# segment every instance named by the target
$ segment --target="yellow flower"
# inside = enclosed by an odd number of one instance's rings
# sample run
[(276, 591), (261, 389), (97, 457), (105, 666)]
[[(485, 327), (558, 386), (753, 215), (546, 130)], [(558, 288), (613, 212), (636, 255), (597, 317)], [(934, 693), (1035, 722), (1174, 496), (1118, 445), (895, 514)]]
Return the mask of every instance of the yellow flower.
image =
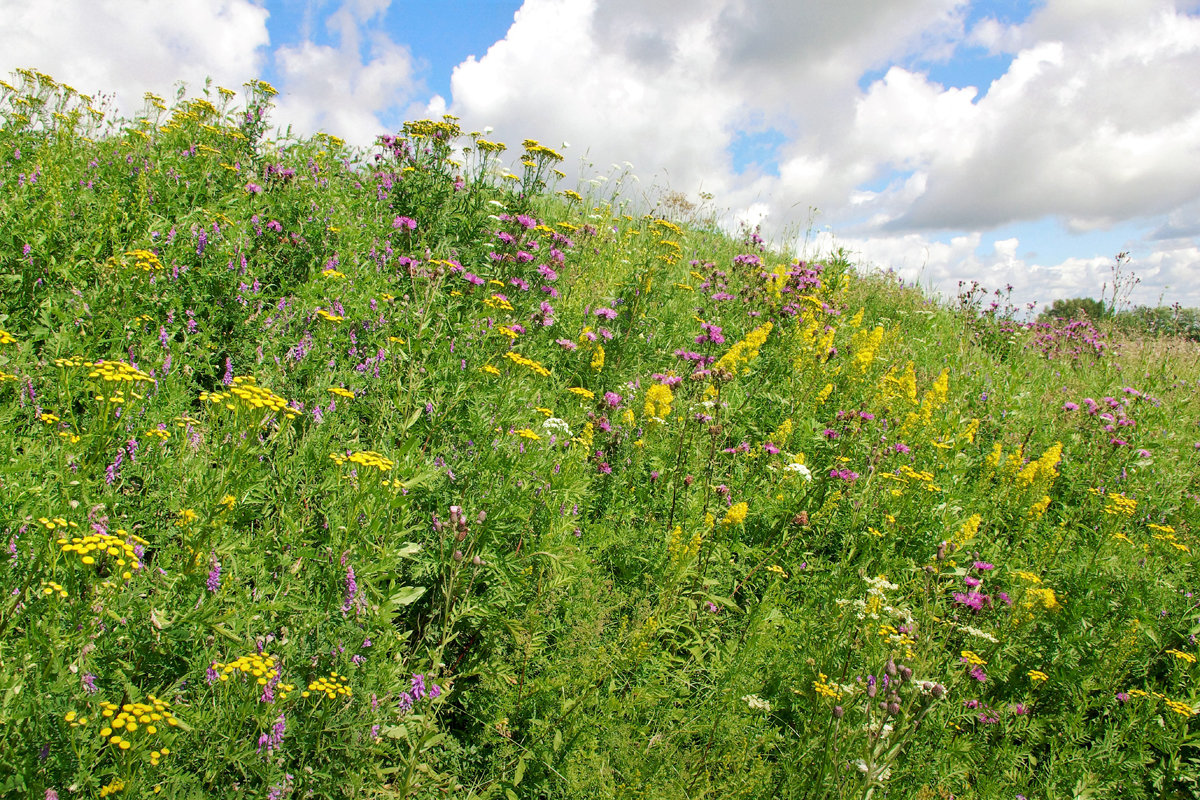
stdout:
[(227, 510), (232, 510), (236, 504), (236, 498), (230, 494), (225, 494), (217, 504), (225, 506)]
[(739, 502), (728, 509), (721, 523), (727, 526), (741, 524), (745, 521), (748, 511), (748, 504), (745, 502)]
[(649, 418), (662, 421), (672, 412), (671, 404), (674, 398), (669, 386), (655, 383), (647, 391), (644, 406), (644, 415)]
[(1048, 675), (1042, 671), (1036, 670), (1030, 670), (1026, 674), (1032, 682), (1044, 682), (1048, 681)]

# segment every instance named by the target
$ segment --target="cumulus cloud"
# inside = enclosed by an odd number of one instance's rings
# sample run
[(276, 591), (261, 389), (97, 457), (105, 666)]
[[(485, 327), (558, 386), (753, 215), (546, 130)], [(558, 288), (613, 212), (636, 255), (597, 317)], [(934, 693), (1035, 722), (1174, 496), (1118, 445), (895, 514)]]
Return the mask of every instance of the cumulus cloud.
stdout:
[[(1036, 15), (1027, 23), (1029, 44), (1018, 51), (1006, 74), (992, 84), (984, 96), (951, 124), (957, 143), (940, 152), (916, 155), (929, 173), (926, 192), (890, 225), (894, 229), (983, 228), (1050, 215), (1061, 217), (1073, 231), (1107, 227), (1118, 221), (1166, 213), (1200, 193), (1200, 152), (1194, 145), (1200, 135), (1200, 86), (1192, 76), (1200, 73), (1200, 19), (1167, 9), (1131, 19), (1128, 9), (1134, 2), (1109, 10), (1121, 23), (1117, 30), (1081, 24), (1081, 32), (1068, 40), (1043, 40), (1034, 35), (1044, 28), (1066, 36), (1073, 32), (1058, 23), (1063, 14), (1059, 4), (1048, 4), (1049, 24)], [(921, 93), (904, 86), (871, 87), (881, 103), (909, 103), (913, 113), (936, 114), (951, 92), (926, 82)]]
[(323, 131), (340, 136), (360, 145), (370, 144), (379, 134), (397, 130), (422, 86), (417, 76), (419, 66), (408, 47), (398, 43), (380, 29), (379, 24), (391, 0), (347, 0), (323, 20), (324, 27), (337, 41), (337, 45), (319, 44), (310, 37), (295, 45), (281, 46), (274, 51), (274, 62), (280, 76), (277, 119), (291, 124), (300, 133)]
[(167, 5), (153, 0), (0, 0), (0, 71), (8, 72), (17, 68), (35, 68), (86, 93), (115, 93), (119, 111), (128, 114), (141, 108), (143, 92), (150, 91), (172, 98), (178, 81), (186, 82), (189, 93), (197, 93), (208, 77), (233, 89), (260, 73), (269, 40), (266, 26), (267, 10), (248, 0), (195, 0)]

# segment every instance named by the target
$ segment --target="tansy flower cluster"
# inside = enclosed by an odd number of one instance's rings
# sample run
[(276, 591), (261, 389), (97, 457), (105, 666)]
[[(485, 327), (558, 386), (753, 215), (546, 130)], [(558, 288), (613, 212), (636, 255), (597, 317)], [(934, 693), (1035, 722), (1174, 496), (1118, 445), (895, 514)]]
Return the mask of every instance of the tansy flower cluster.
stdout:
[[(136, 739), (140, 736), (151, 736), (157, 734), (159, 724), (164, 723), (169, 727), (175, 727), (180, 723), (170, 710), (170, 704), (150, 694), (147, 702), (127, 703), (121, 706), (107, 702), (101, 702), (101, 715), (107, 720), (100, 733), (111, 744), (123, 751), (128, 750), (137, 743)], [(163, 748), (150, 754), (151, 762), (156, 763), (161, 756), (169, 754), (169, 750)]]
[[(225, 663), (215, 662), (212, 667), (218, 674), (218, 681), (227, 682), (231, 676), (239, 672), (243, 675), (253, 678), (258, 685), (265, 686), (278, 680), (280, 673), (274, 657), (267, 653), (259, 654), (256, 653), (242, 656), (231, 662)], [(286, 699), (288, 693), (295, 688), (289, 684), (276, 683), (276, 687), (280, 690), (279, 699)]]
[(140, 558), (137, 554), (137, 545), (146, 546), (148, 541), (117, 528), (117, 535), (105, 533), (94, 533), (83, 537), (61, 538), (56, 541), (62, 552), (76, 554), (82, 564), (90, 566), (99, 564), (97, 558), (106, 556), (112, 559), (112, 571), (120, 574), (121, 578), (127, 581), (132, 578), (132, 570), (138, 570), (141, 566)]
[(295, 418), (300, 413), (288, 405), (288, 401), (265, 388), (256, 386), (254, 377), (248, 376), (239, 376), (234, 378), (229, 391), (201, 392), (199, 400), (223, 406), (230, 411), (238, 411), (240, 406), (249, 409), (267, 409), (278, 412), (282, 411), (289, 419)]
[(323, 694), (331, 700), (340, 695), (350, 697), (352, 693), (344, 677), (339, 675), (337, 671), (331, 671), (328, 677), (321, 677), (309, 683), (306, 690), (301, 692), (302, 698), (308, 698), (312, 693)]
[(334, 453), (329, 456), (338, 466), (342, 466), (348, 462), (378, 469), (381, 473), (391, 471), (395, 465), (393, 461), (374, 451), (360, 451), (343, 455)]
[(511, 350), (504, 353), (504, 357), (517, 364), (523, 366), (539, 375), (547, 378), (551, 372), (540, 363), (532, 359), (523, 356)]

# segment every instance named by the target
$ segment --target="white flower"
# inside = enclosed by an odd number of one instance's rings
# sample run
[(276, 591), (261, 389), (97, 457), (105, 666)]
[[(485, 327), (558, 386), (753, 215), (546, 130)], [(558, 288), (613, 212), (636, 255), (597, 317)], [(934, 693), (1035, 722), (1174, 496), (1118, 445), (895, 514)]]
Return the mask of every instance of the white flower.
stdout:
[(562, 419), (554, 417), (550, 417), (545, 420), (542, 425), (543, 429), (550, 433), (570, 437), (571, 433), (568, 423)]
[(796, 463), (791, 463), (785, 466), (786, 470), (797, 473), (806, 481), (811, 482), (813, 478), (810, 470), (804, 464)]
[(750, 709), (758, 711), (771, 712), (771, 706), (769, 701), (763, 700), (755, 694), (750, 694), (742, 697), (741, 699), (746, 702)]

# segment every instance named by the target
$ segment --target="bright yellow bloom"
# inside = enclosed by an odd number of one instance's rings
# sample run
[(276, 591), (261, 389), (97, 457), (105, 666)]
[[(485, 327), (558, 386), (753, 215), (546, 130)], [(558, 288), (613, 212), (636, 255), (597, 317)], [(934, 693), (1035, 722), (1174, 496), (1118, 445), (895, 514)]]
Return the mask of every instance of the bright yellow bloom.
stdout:
[(730, 526), (744, 523), (748, 513), (748, 504), (745, 502), (739, 502), (729, 508), (724, 517), (721, 521), (723, 525)]

